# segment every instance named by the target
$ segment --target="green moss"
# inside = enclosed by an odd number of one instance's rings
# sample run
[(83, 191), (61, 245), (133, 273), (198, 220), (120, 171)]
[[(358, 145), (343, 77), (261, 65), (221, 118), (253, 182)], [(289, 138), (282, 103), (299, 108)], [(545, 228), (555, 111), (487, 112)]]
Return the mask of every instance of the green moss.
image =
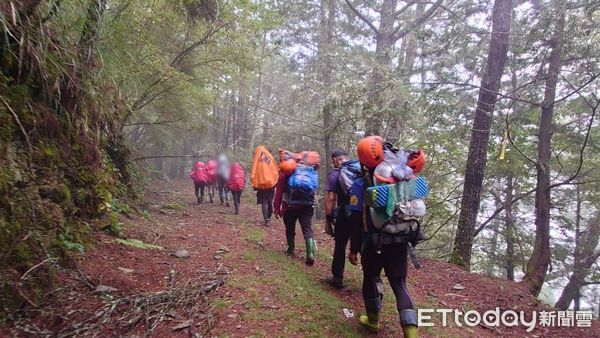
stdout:
[(161, 250), (164, 249), (163, 247), (146, 243), (140, 240), (134, 239), (117, 239), (116, 241), (117, 243), (131, 246), (142, 249), (157, 249)]
[(164, 209), (179, 210), (186, 208), (180, 204), (176, 203), (167, 203), (169, 204), (165, 204), (161, 207)]

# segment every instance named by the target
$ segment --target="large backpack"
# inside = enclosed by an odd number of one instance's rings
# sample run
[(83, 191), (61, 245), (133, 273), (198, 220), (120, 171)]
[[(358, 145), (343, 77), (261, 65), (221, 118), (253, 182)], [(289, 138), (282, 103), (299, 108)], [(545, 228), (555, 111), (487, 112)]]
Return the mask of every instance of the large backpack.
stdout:
[(204, 184), (208, 183), (208, 177), (206, 169), (206, 166), (204, 162), (197, 162), (194, 167), (194, 170), (190, 173), (190, 177), (193, 179), (194, 183), (200, 184)]
[(358, 159), (354, 159), (344, 162), (340, 167), (340, 172), (338, 178), (338, 182), (344, 193), (347, 197), (349, 194), (354, 180), (362, 175), (361, 165)]
[(304, 165), (311, 166), (316, 169), (319, 169), (320, 165), (320, 154), (315, 151), (303, 151), (299, 153), (294, 153), (288, 150), (279, 147), (279, 155), (280, 161), (284, 161), (289, 159), (293, 159), (297, 162)]
[(289, 205), (310, 205), (314, 204), (314, 199), (318, 185), (318, 175), (316, 171), (313, 167), (300, 164), (294, 171), (287, 180), (286, 195), (286, 200)]
[(208, 177), (208, 183), (212, 183), (215, 181), (216, 177), (217, 162), (214, 160), (209, 160), (206, 165), (207, 179)]
[(236, 192), (242, 191), (245, 184), (245, 175), (243, 169), (239, 163), (235, 162), (231, 167), (231, 171), (227, 185), (230, 190)]
[(250, 178), (252, 185), (255, 189), (270, 189), (276, 186), (279, 176), (279, 168), (272, 155), (267, 149), (267, 148), (261, 145), (256, 148), (254, 153)]

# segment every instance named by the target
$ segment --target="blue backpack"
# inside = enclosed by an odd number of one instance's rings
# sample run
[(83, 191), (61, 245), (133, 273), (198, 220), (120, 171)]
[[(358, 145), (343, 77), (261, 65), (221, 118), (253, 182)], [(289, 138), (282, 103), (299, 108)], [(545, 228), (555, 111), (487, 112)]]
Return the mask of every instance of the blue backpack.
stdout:
[(313, 167), (303, 165), (299, 165), (288, 179), (287, 184), (287, 203), (291, 205), (313, 205), (316, 191), (318, 188), (318, 175)]
[(345, 162), (340, 166), (340, 172), (338, 180), (339, 184), (343, 190), (344, 194), (348, 196), (351, 190), (354, 180), (358, 177), (362, 176), (362, 172), (360, 163), (358, 159), (353, 159)]

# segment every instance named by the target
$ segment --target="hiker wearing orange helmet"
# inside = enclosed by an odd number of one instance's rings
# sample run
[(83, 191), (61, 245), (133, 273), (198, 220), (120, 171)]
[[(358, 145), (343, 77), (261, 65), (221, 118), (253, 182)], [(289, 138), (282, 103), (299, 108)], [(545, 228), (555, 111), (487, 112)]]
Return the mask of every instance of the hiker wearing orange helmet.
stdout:
[(358, 255), (359, 251), (363, 274), (362, 293), (367, 314), (359, 316), (359, 323), (368, 330), (376, 332), (379, 330), (379, 316), (383, 294), (380, 276), (383, 269), (396, 298), (396, 304), (405, 338), (417, 337), (417, 314), (414, 303), (408, 291), (406, 284), (408, 269), (408, 257), (409, 247), (414, 242), (413, 232), (407, 231), (395, 231), (396, 227), (403, 230), (402, 225), (410, 221), (405, 221), (380, 217), (381, 213), (373, 207), (368, 205), (366, 192), (369, 187), (377, 183), (384, 184), (401, 184), (397, 182), (414, 178), (414, 174), (422, 170), (425, 162), (425, 154), (421, 151), (411, 152), (401, 150), (388, 143), (384, 143), (382, 138), (377, 136), (370, 136), (360, 140), (357, 145), (358, 157), (364, 169), (364, 180), (356, 180), (351, 191), (350, 201), (361, 201), (362, 208), (363, 222), (351, 223), (356, 228), (352, 232), (361, 232), (363, 236), (351, 236), (351, 247), (348, 259), (354, 265), (358, 264)]
[(383, 139), (379, 136), (369, 136), (360, 140), (357, 145), (357, 152), (360, 163), (369, 168), (375, 168), (378, 164), (382, 162), (384, 158), (383, 147)]

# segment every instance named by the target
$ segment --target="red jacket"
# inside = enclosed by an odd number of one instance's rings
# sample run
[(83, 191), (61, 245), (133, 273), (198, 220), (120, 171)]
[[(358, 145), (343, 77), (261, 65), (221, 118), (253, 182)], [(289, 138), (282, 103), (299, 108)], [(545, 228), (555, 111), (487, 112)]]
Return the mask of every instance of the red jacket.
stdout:
[(289, 176), (283, 173), (281, 173), (278, 180), (276, 187), (274, 199), (274, 211), (276, 215), (283, 216), (287, 210), (292, 209), (297, 209), (305, 206), (299, 205), (288, 205), (286, 201), (283, 200), (283, 193), (285, 192), (287, 184), (287, 180)]

